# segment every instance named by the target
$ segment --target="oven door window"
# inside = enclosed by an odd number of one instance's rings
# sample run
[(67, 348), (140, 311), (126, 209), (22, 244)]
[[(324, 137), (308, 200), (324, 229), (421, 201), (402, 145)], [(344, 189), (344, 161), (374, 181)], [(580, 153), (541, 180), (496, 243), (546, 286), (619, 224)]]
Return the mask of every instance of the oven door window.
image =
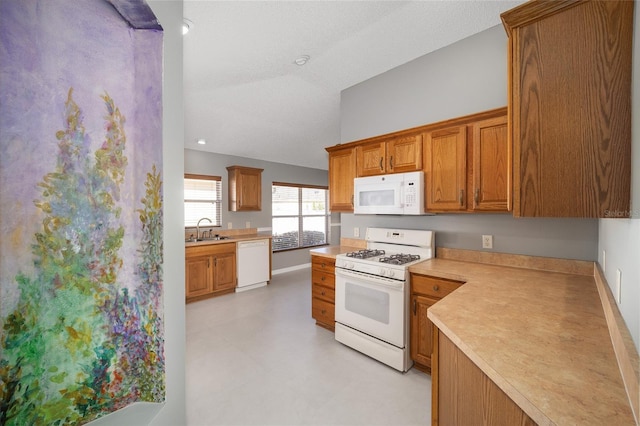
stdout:
[(389, 324), (390, 302), (390, 298), (388, 292), (370, 288), (347, 282), (345, 288), (345, 308), (346, 310), (360, 315), (375, 321), (385, 324)]
[(336, 267), (335, 321), (401, 348), (405, 346), (405, 302), (405, 286), (403, 282), (391, 282), (391, 280), (375, 277), (347, 274)]

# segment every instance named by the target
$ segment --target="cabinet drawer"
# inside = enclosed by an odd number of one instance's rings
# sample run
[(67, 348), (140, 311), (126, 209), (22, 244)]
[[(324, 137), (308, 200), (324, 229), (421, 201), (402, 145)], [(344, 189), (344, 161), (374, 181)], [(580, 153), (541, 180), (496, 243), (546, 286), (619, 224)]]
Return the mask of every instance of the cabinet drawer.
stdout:
[(335, 269), (335, 259), (327, 257), (319, 256), (312, 256), (312, 269), (320, 271), (328, 271), (333, 273)]
[(324, 300), (331, 303), (335, 303), (335, 293), (334, 289), (314, 284), (312, 287), (312, 297)]
[(412, 293), (418, 293), (431, 296), (438, 298), (442, 298), (461, 286), (464, 283), (457, 281), (449, 280), (421, 275), (411, 274), (411, 289)]
[(333, 273), (321, 271), (312, 271), (312, 280), (313, 284), (315, 284), (333, 289), (335, 288), (335, 276)]
[(335, 308), (334, 304), (321, 300), (317, 298), (313, 297), (312, 300), (312, 316), (316, 321), (332, 325), (335, 323)]

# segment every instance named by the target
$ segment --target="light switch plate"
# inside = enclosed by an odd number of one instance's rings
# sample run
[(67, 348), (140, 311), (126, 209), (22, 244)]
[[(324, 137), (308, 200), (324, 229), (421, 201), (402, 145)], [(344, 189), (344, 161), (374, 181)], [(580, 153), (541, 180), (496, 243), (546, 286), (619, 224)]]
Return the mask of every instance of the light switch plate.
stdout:
[(491, 235), (482, 235), (482, 248), (488, 249), (492, 249), (493, 247), (493, 236)]

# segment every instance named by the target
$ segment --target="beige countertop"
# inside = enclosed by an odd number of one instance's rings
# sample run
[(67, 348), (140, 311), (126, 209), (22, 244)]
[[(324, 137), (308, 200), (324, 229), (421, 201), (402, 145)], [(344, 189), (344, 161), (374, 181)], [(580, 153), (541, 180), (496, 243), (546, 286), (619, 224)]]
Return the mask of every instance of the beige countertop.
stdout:
[(410, 272), (463, 281), (464, 285), (428, 309), (428, 318), (538, 424), (605, 425), (636, 425), (616, 358), (593, 272), (585, 274), (585, 262), (579, 262), (579, 267), (559, 272), (503, 266), (436, 258), (410, 267)]
[(350, 252), (355, 251), (360, 249), (360, 247), (345, 246), (343, 245), (337, 246), (327, 246), (313, 249), (309, 250), (311, 255), (316, 255), (335, 259), (336, 255)]

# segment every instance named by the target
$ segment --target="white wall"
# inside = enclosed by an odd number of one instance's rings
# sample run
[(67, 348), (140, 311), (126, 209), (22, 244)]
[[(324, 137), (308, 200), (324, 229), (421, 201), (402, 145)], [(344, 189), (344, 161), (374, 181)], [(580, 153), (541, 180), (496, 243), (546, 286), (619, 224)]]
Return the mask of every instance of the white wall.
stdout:
[(182, 32), (183, 4), (182, 0), (165, 1), (159, 0), (151, 0), (149, 3), (164, 29), (163, 127), (164, 257), (165, 350), (166, 364), (166, 401), (164, 407), (150, 424), (157, 425), (175, 425), (186, 424), (185, 395), (185, 335), (184, 234), (183, 230), (184, 216), (183, 204), (184, 146), (183, 87), (183, 47)]
[[(507, 102), (507, 36), (503, 27), (499, 25), (431, 53), (345, 90), (341, 93), (341, 142), (347, 142), (505, 106)], [(367, 226), (387, 226), (414, 229), (431, 229), (436, 231), (436, 246), (480, 250), (482, 234), (494, 235), (494, 252), (499, 252), (589, 260), (597, 260), (598, 221), (594, 219), (556, 219), (538, 218), (516, 219), (506, 214), (439, 214), (435, 216), (409, 217), (341, 214), (341, 233), (343, 237), (353, 237), (353, 228), (359, 227), (361, 236)]]
[[(621, 301), (619, 308), (632, 335), (636, 347), (640, 352), (640, 113), (640, 48), (640, 6), (636, 4), (635, 12), (633, 78), (632, 85), (632, 219), (603, 219), (599, 221), (599, 243), (598, 258), (600, 265), (606, 267), (605, 276), (615, 296), (616, 282), (616, 269), (622, 271), (621, 290)], [(603, 251), (606, 251), (606, 261), (603, 262)]]

